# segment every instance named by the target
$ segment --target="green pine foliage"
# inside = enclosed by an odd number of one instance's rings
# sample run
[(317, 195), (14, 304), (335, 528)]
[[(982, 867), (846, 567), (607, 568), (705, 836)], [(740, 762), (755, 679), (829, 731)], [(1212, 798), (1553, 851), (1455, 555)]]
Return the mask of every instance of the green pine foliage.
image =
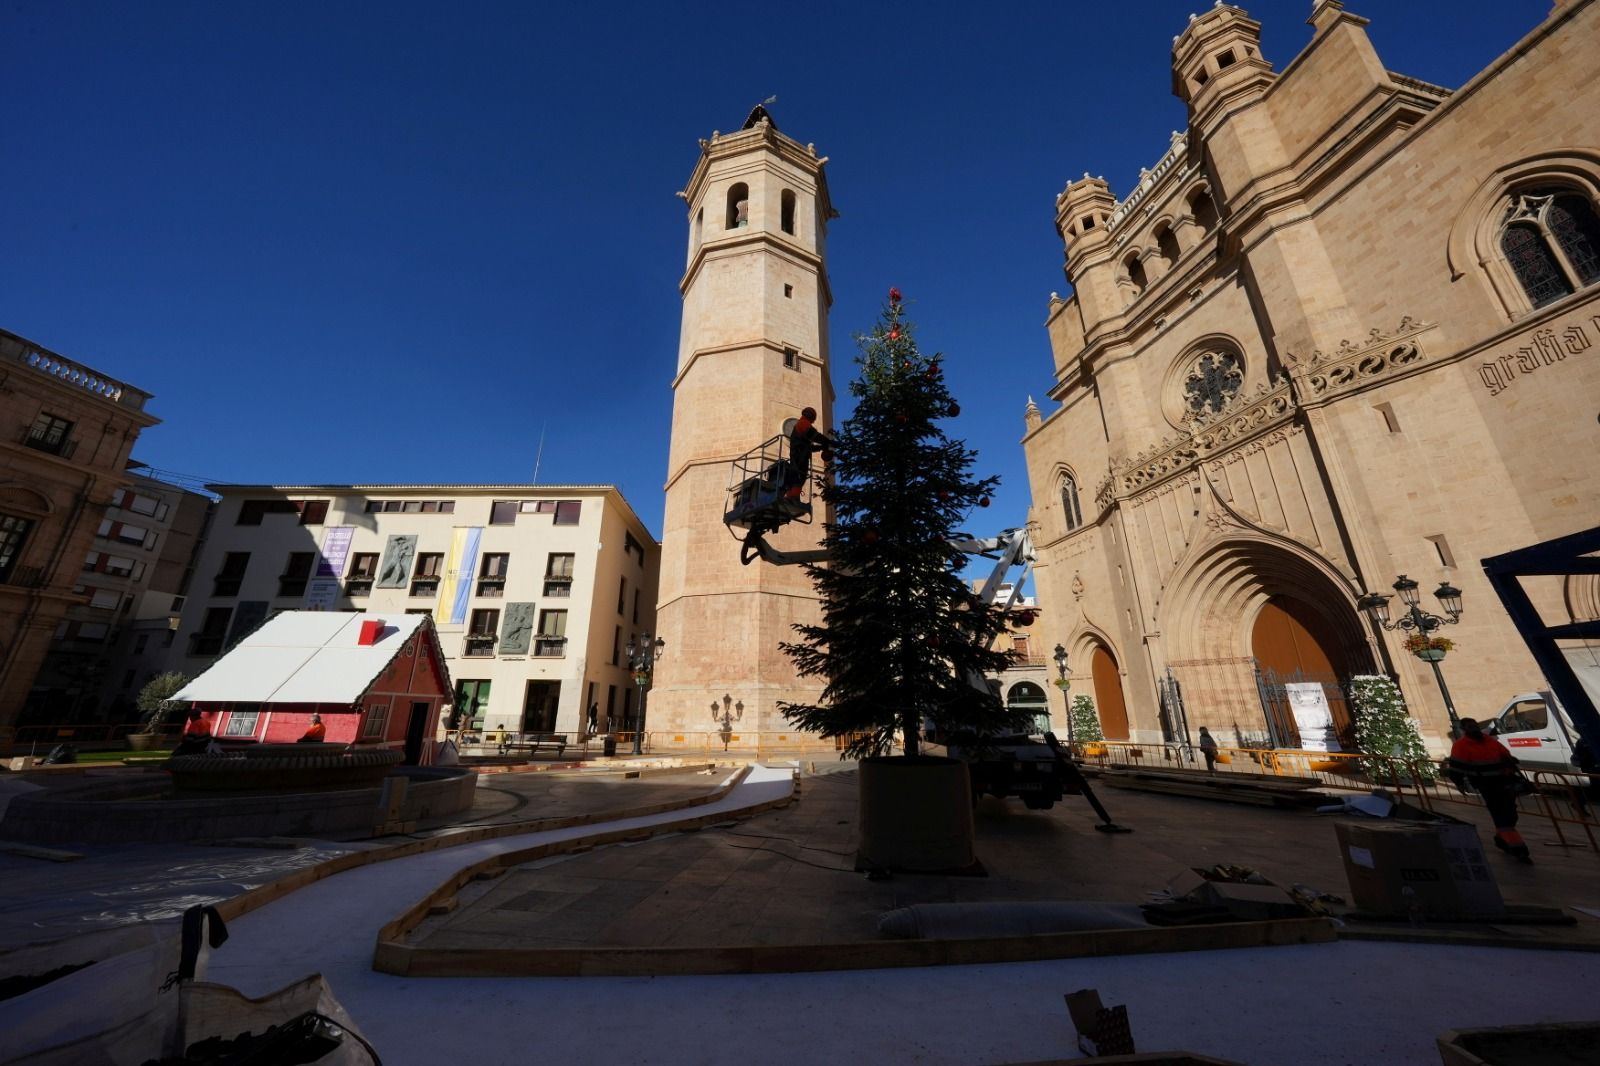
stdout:
[(1095, 708), (1093, 699), (1089, 696), (1081, 694), (1073, 697), (1070, 711), (1074, 742), (1104, 741), (1104, 735)]
[(967, 558), (948, 544), (975, 508), (985, 507), (998, 478), (974, 478), (969, 471), (977, 454), (946, 435), (939, 423), (960, 413), (945, 384), (941, 354), (925, 355), (917, 346), (898, 291), (894, 289), (873, 333), (860, 337), (859, 376), (850, 386), (857, 408), (835, 435), (831, 475), (819, 493), (833, 513), (822, 538), (830, 563), (807, 568), (819, 595), (823, 617), (820, 625), (797, 625), (798, 641), (782, 644), (802, 675), (827, 680), (819, 704), (779, 704), (786, 719), (801, 729), (846, 739), (846, 757), (887, 754), (898, 735), (907, 756), (917, 755), (924, 718), (951, 738), (985, 736), (1023, 730), (1028, 716), (1009, 710), (987, 684), (975, 686), (968, 679), (1000, 672), (1010, 664), (1010, 654), (990, 647), (1007, 625), (999, 611), (982, 603), (959, 575)]
[(1382, 675), (1358, 675), (1351, 679), (1349, 696), (1354, 709), (1357, 745), (1365, 755), (1378, 757), (1361, 760), (1372, 782), (1381, 784), (1394, 773), (1389, 758), (1411, 765), (1413, 774), (1427, 782), (1436, 778), (1435, 768), (1418, 733), (1416, 722), (1408, 715), (1401, 692), (1393, 680)]

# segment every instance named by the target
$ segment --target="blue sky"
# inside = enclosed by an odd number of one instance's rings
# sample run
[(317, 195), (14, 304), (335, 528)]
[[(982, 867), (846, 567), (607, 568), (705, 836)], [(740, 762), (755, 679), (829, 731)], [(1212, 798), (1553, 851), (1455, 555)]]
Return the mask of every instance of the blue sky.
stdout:
[[(1203, 0), (1122, 3), (734, 4), (101, 3), (11, 2), (1, 15), (0, 119), (8, 156), (0, 206), (0, 326), (152, 393), (163, 424), (145, 432), (135, 454), (154, 466), (210, 480), (244, 482), (528, 482), (543, 430), (542, 483), (616, 483), (659, 536), (686, 229), (680, 190), (698, 157), (697, 138), (737, 128), (753, 103), (775, 92), (779, 128), (825, 153), (838, 218), (829, 235), (835, 385), (845, 397), (858, 332), (869, 327), (890, 284), (905, 290), (924, 346), (947, 352), (950, 385), (965, 413), (948, 426), (981, 452), (979, 471), (1004, 478), (993, 509), (973, 517), (973, 533), (1022, 522), (1028, 502), (1020, 420), (1029, 393), (1046, 408), (1052, 361), (1042, 324), (1050, 291), (1065, 290), (1052, 201), (1067, 178), (1093, 171), (1123, 196), (1185, 118), (1170, 90), (1170, 42)], [(1550, 0), (1353, 0), (1389, 69), (1456, 88), (1540, 21)], [(1247, 3), (1263, 26), (1263, 54), (1280, 69), (1308, 41), (1310, 0)]]

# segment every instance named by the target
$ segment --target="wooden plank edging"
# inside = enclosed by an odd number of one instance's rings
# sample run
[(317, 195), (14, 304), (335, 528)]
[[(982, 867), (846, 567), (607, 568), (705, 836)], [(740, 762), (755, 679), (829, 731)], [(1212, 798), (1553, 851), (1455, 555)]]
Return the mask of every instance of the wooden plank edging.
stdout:
[(807, 972), (945, 965), (965, 965), (1334, 942), (1337, 935), (1332, 919), (1317, 917), (1191, 926), (1079, 931), (1066, 933), (982, 938), (888, 940), (826, 944), (689, 947), (541, 949), (428, 949), (380, 939), (373, 963), (378, 971), (416, 977), (557, 976), (661, 976)]

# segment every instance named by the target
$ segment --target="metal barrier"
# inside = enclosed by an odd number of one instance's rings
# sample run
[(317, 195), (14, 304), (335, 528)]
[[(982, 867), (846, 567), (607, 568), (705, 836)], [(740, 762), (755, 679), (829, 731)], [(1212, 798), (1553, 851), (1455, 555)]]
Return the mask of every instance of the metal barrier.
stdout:
[[(75, 744), (115, 742), (141, 730), (142, 722), (126, 723), (51, 723), (20, 725), (16, 728), (14, 743), (20, 744), (29, 742), (52, 745), (69, 741)], [(161, 733), (176, 734), (178, 727), (178, 722), (165, 722)]]
[[(1323, 786), (1364, 791), (1381, 787), (1412, 806), (1446, 815), (1452, 805), (1483, 809), (1482, 797), (1456, 789), (1436, 763), (1408, 761), (1356, 752), (1322, 752), (1291, 749), (1219, 747), (1214, 776), (1271, 777), (1315, 780)], [(1518, 799), (1522, 814), (1548, 821), (1562, 847), (1588, 847), (1600, 857), (1600, 776), (1571, 772), (1528, 770), (1526, 774), (1536, 791)], [(1204, 760), (1199, 750), (1178, 744), (1149, 744), (1127, 741), (1080, 742), (1077, 747), (1086, 764), (1110, 768), (1198, 770), (1204, 774)]]

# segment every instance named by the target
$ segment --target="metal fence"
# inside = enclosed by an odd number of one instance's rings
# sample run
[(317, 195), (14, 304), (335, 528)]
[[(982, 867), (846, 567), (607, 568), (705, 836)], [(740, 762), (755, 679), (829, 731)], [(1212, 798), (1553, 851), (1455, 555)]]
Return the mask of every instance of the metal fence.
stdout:
[[(1320, 787), (1364, 792), (1380, 788), (1421, 809), (1447, 815), (1485, 806), (1478, 794), (1460, 792), (1432, 761), (1412, 762), (1357, 752), (1328, 752), (1262, 747), (1219, 747), (1213, 775), (1244, 781), (1248, 778), (1309, 781)], [(1529, 770), (1525, 773), (1536, 789), (1518, 800), (1523, 816), (1548, 823), (1561, 846), (1589, 848), (1600, 858), (1600, 776), (1573, 772)], [(1085, 764), (1110, 769), (1185, 770), (1208, 776), (1201, 752), (1178, 743), (1149, 744), (1125, 741), (1098, 741), (1077, 744)]]

